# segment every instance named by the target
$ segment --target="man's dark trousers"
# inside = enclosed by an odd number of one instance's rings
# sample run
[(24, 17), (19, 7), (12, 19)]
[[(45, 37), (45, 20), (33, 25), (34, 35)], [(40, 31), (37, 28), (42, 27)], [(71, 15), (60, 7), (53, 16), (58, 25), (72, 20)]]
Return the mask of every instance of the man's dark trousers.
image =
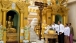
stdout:
[(59, 35), (58, 36), (58, 43), (64, 43), (64, 33), (63, 33)]

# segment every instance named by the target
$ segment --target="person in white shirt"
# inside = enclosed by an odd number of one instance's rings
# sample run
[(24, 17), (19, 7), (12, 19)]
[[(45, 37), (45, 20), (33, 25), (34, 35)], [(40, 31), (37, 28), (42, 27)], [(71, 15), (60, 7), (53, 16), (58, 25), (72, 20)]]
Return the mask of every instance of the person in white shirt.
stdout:
[(58, 21), (58, 26), (59, 24), (58, 29), (57, 33), (58, 31), (58, 43), (64, 43), (64, 25), (60, 23), (62, 22), (60, 21)]
[(64, 40), (65, 43), (69, 43), (69, 39), (70, 33), (70, 27), (69, 29), (68, 24), (66, 24), (64, 30), (64, 37), (65, 35)]
[[(56, 34), (58, 30), (58, 26), (57, 23), (56, 25), (54, 21), (51, 27), (52, 29), (56, 31)], [(52, 39), (52, 43), (56, 43), (56, 39)], [(51, 43), (51, 42), (50, 41), (50, 43)]]
[(58, 29), (58, 25), (56, 24), (54, 23), (56, 22), (53, 22), (52, 27), (52, 29), (56, 31), (57, 34)]

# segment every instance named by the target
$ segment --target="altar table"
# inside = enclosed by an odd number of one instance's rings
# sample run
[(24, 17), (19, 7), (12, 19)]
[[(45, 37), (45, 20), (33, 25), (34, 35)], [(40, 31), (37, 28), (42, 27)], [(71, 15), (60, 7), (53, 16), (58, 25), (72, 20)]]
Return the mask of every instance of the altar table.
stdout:
[(44, 35), (45, 39), (45, 43), (48, 43), (48, 39), (57, 39), (58, 37), (58, 35), (56, 34), (46, 34)]

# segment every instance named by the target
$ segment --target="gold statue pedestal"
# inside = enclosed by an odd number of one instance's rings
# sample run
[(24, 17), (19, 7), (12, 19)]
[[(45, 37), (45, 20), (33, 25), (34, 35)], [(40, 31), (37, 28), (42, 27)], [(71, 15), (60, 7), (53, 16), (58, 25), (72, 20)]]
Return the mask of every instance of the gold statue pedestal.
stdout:
[(17, 41), (17, 33), (7, 33), (7, 41), (9, 42), (13, 41)]
[(7, 32), (7, 42), (12, 42), (17, 41), (17, 33), (15, 28), (6, 28), (8, 29)]

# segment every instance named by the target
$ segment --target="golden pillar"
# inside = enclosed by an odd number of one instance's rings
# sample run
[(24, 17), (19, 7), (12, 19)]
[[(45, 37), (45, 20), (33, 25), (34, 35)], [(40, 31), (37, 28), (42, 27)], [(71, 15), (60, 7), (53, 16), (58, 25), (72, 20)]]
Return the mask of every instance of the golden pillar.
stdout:
[(46, 23), (46, 15), (43, 15), (42, 18), (42, 23)]
[(46, 17), (47, 11), (46, 7), (44, 7), (44, 9), (42, 11), (42, 23), (46, 23), (46, 19), (47, 15)]
[(46, 18), (44, 14), (42, 17), (42, 30), (41, 35), (42, 33), (42, 38), (44, 38), (44, 34), (46, 23)]
[(65, 15), (66, 17), (66, 23), (68, 23), (68, 12), (64, 13), (67, 15)]
[(27, 25), (28, 21), (28, 5), (30, 4), (26, 4), (25, 8), (24, 12), (25, 10), (24, 15), (24, 26)]
[[(25, 26), (29, 24), (28, 19), (28, 5), (30, 4), (26, 4), (25, 8), (24, 12), (25, 10), (24, 15), (24, 21), (23, 25)], [(30, 40), (30, 32), (28, 32), (29, 35), (28, 40)]]
[[(6, 27), (6, 11), (8, 11), (4, 8), (2, 9), (3, 13), (3, 25), (5, 29)], [(4, 33), (3, 37), (4, 43), (6, 43), (6, 31), (4, 31)]]
[(47, 10), (45, 6), (44, 9), (42, 11), (42, 30), (41, 35), (42, 33), (42, 38), (44, 38), (44, 33), (46, 25), (46, 21), (47, 15)]
[(20, 10), (21, 14), (20, 15), (20, 42), (23, 42), (23, 18), (24, 14), (23, 16), (23, 10)]
[(66, 22), (66, 17), (67, 16), (63, 15), (63, 22), (64, 26)]
[(51, 23), (51, 13), (50, 8), (47, 12), (47, 25), (50, 25)]
[(52, 14), (52, 23), (55, 22), (55, 14)]

